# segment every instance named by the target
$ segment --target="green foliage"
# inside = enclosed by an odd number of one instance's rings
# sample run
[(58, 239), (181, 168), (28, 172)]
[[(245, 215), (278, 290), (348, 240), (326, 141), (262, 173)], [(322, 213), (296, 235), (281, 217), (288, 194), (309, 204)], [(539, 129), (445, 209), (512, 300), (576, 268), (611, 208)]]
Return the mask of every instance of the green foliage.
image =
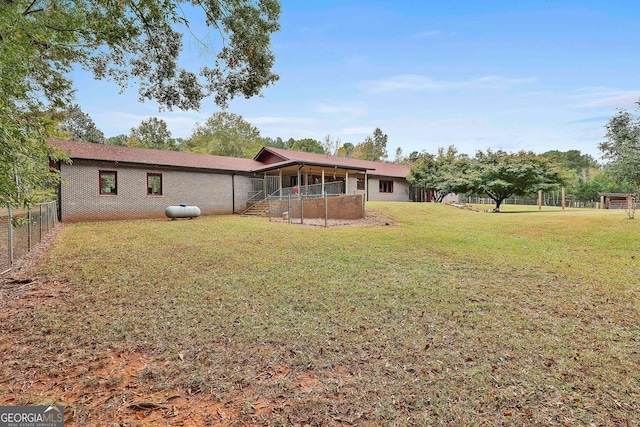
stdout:
[(468, 157), (464, 155), (459, 155), (454, 146), (449, 146), (446, 153), (443, 148), (439, 148), (437, 156), (427, 153), (423, 153), (416, 159), (412, 165), (407, 179), (409, 183), (423, 189), (432, 191), (436, 202), (440, 203), (448, 194), (464, 192), (467, 190), (466, 174), (470, 164)]
[(607, 130), (607, 141), (600, 143), (599, 148), (603, 154), (603, 158), (609, 162), (605, 166), (609, 172), (611, 177), (619, 183), (625, 183), (633, 186), (637, 197), (640, 193), (640, 119), (636, 119), (628, 112), (624, 110), (620, 110), (617, 115), (610, 120), (606, 126)]
[(555, 163), (544, 157), (531, 152), (522, 151), (517, 153), (509, 153), (502, 151), (494, 152), (489, 149), (486, 153), (478, 151), (471, 167), (465, 177), (467, 191), (479, 194), (485, 194), (496, 202), (496, 210), (499, 210), (502, 201), (512, 196), (524, 196), (540, 190), (547, 191), (556, 189), (565, 182), (565, 178)]
[(372, 136), (367, 136), (364, 141), (355, 146), (353, 152), (353, 158), (372, 161), (378, 161), (385, 160), (388, 156), (386, 147), (387, 147), (388, 136), (382, 132), (380, 128), (376, 128), (374, 131)]
[(351, 142), (347, 142), (342, 145), (342, 146), (338, 148), (336, 155), (339, 157), (351, 158), (353, 155), (355, 148), (354, 144), (350, 143)]
[(274, 139), (269, 137), (265, 137), (264, 140), (264, 145), (268, 147), (271, 147), (284, 149), (288, 148), (288, 144), (280, 137), (278, 137)]
[(577, 201), (584, 202), (600, 202), (600, 193), (608, 192), (609, 193), (631, 193), (634, 191), (633, 186), (629, 184), (619, 183), (613, 180), (610, 176), (608, 170), (600, 170), (591, 179), (587, 180), (579, 179), (578, 183), (573, 188), (573, 195)]
[(137, 128), (132, 128), (130, 137), (127, 140), (126, 145), (130, 147), (155, 149), (164, 150), (177, 150), (177, 145), (175, 139), (173, 139), (165, 121), (156, 117), (152, 117), (147, 120), (143, 120)]
[[(214, 94), (216, 102), (221, 105), (238, 95), (249, 97), (259, 94), (261, 89), (278, 80), (271, 71), (275, 59), (270, 46), (270, 35), (279, 29), (280, 3), (275, 0), (252, 1), (248, 0), (193, 0), (186, 2), (204, 12), (206, 25), (224, 39), (213, 68), (205, 67), (198, 74), (179, 67), (178, 61), (182, 48), (182, 34), (175, 29), (181, 26), (188, 30), (190, 25), (183, 12), (184, 3), (174, 0), (123, 0), (116, 3), (104, 1), (2, 0), (2, 11), (0, 16), (0, 86), (15, 100), (37, 104), (48, 100), (58, 107), (68, 103), (72, 95), (72, 84), (67, 75), (75, 63), (92, 72), (96, 78), (113, 80), (125, 89), (132, 80), (138, 84), (140, 98), (154, 100), (167, 108), (196, 109), (204, 97)], [(200, 42), (205, 53), (211, 52), (213, 47)]]
[[(249, 97), (260, 94), (261, 89), (275, 82), (279, 77), (271, 71), (274, 61), (270, 43), (271, 35), (279, 29), (280, 3), (276, 0), (192, 0), (185, 2), (174, 0), (125, 0), (114, 2), (103, 0), (0, 0), (0, 120), (2, 139), (0, 155), (0, 196), (4, 203), (29, 203), (35, 186), (46, 186), (53, 177), (47, 167), (50, 151), (46, 144), (47, 128), (42, 111), (60, 111), (72, 102), (73, 86), (69, 74), (75, 65), (89, 71), (97, 78), (113, 80), (124, 90), (131, 82), (137, 83), (140, 99), (156, 100), (163, 108), (195, 109), (206, 96), (214, 95), (216, 104), (223, 106), (236, 96)], [(182, 34), (175, 29), (181, 27), (191, 34), (190, 25), (183, 12), (184, 7), (194, 7), (204, 12), (206, 26), (223, 39), (222, 47), (218, 52), (213, 67), (204, 67), (197, 73), (178, 66), (182, 43)], [(205, 54), (213, 52), (212, 47), (197, 39)], [(92, 136), (79, 138), (93, 140), (104, 138), (94, 132)]]
[(26, 207), (39, 200), (39, 194), (55, 185), (59, 179), (57, 172), (50, 167), (50, 161), (66, 160), (64, 156), (57, 150), (49, 146), (46, 141), (46, 131), (43, 118), (38, 116), (26, 117), (16, 116), (6, 107), (0, 103), (0, 206), (15, 206)]
[(61, 129), (69, 133), (69, 139), (73, 141), (80, 141), (105, 144), (106, 140), (104, 134), (95, 124), (89, 115), (83, 112), (78, 104), (75, 104), (65, 112), (66, 118), (60, 125)]
[(129, 135), (121, 134), (119, 135), (107, 138), (105, 143), (109, 145), (123, 146), (126, 145), (128, 138), (129, 140)]
[(184, 142), (183, 147), (184, 151), (224, 156), (247, 158), (253, 158), (262, 146), (264, 140), (261, 137), (258, 128), (246, 121), (239, 115), (226, 112), (218, 112), (206, 120), (204, 124), (197, 124), (193, 134), (189, 139)]
[(553, 160), (557, 163), (564, 166), (566, 169), (578, 171), (588, 171), (589, 169), (598, 168), (598, 163), (590, 154), (582, 154), (580, 150), (571, 150), (564, 152), (556, 150), (551, 150), (542, 154), (542, 156), (547, 157)]
[(295, 140), (289, 145), (289, 149), (297, 151), (301, 151), (306, 152), (322, 154), (326, 152), (323, 146), (319, 141), (309, 138), (304, 138), (306, 139)]

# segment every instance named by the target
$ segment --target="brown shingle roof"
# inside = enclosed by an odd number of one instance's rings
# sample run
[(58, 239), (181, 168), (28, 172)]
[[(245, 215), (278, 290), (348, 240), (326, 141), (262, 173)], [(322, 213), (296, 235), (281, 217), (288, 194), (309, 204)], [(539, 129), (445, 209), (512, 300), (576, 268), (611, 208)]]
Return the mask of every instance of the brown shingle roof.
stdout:
[(50, 144), (70, 153), (71, 158), (92, 160), (113, 161), (117, 162), (195, 168), (227, 171), (250, 172), (263, 166), (260, 162), (251, 159), (237, 158), (183, 152), (126, 147), (92, 143), (57, 140), (49, 140)]
[[(254, 159), (228, 157), (163, 150), (137, 148), (82, 142), (49, 139), (50, 144), (70, 153), (70, 158), (165, 166), (170, 166), (238, 172), (266, 171), (275, 167), (301, 163), (358, 170), (367, 170), (368, 174), (401, 178), (406, 178), (410, 168), (406, 166), (389, 163), (361, 160), (267, 147), (263, 147)], [(258, 159), (266, 157), (270, 154), (277, 156), (279, 162), (266, 164)]]
[(253, 159), (258, 160), (265, 155), (265, 152), (269, 152), (279, 157), (284, 161), (295, 161), (299, 163), (308, 163), (312, 164), (336, 166), (343, 168), (350, 168), (364, 170), (368, 170), (368, 174), (392, 177), (406, 178), (410, 170), (409, 166), (388, 163), (346, 158), (321, 154), (295, 151), (270, 147), (264, 147)]

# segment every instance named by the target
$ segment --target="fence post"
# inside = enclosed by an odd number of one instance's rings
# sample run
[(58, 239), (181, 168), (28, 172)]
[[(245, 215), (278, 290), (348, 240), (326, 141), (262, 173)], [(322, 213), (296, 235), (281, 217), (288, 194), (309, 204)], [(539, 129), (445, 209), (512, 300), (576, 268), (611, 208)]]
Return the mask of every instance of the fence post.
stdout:
[(304, 199), (301, 195), (300, 201), (301, 219), (301, 224), (303, 224), (304, 214)]
[(270, 200), (270, 196), (267, 196), (268, 212), (268, 216), (270, 223), (271, 221), (271, 215)]
[(8, 223), (7, 221), (8, 227), (8, 253), (9, 265), (11, 266), (13, 263), (13, 232), (12, 215), (12, 211), (11, 206), (8, 206)]
[(42, 210), (42, 204), (39, 205), (39, 210), (40, 212), (38, 221), (39, 227), (39, 241), (42, 241), (42, 217), (43, 219)]
[(27, 225), (27, 231), (28, 237), (27, 235), (28, 245), (28, 251), (30, 252), (32, 248), (32, 241), (31, 230), (32, 228), (31, 224), (32, 218), (31, 213), (31, 209), (29, 208), (27, 215), (28, 224)]

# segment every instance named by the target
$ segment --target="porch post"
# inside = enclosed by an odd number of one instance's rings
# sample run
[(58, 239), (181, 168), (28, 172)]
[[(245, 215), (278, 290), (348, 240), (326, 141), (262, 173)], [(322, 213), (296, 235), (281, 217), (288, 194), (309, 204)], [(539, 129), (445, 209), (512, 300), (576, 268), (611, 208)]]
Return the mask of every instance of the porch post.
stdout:
[(345, 171), (345, 194), (347, 195), (349, 194), (348, 189), (348, 178), (349, 176), (348, 171), (349, 170)]
[(279, 169), (279, 187), (280, 195), (282, 195), (282, 169)]
[(268, 196), (268, 185), (267, 174), (268, 173), (264, 172), (263, 183), (263, 189), (265, 200)]
[(365, 170), (365, 198), (364, 196), (365, 201), (368, 201), (368, 172), (369, 171)]
[(321, 186), (322, 190), (321, 194), (323, 194), (324, 196), (325, 190), (324, 186), (325, 182), (325, 173), (324, 168), (322, 168), (321, 179)]

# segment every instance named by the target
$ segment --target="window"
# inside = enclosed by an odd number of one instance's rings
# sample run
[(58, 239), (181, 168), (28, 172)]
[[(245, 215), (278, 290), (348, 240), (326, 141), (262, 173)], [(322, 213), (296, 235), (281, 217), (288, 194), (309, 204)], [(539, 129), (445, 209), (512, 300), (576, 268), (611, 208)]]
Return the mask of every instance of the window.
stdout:
[(99, 171), (100, 189), (100, 195), (117, 195), (117, 172), (113, 171)]
[(393, 181), (388, 181), (380, 180), (379, 183), (379, 192), (382, 193), (393, 193)]
[(152, 173), (147, 173), (147, 195), (159, 196), (162, 195), (162, 174)]
[(365, 179), (363, 178), (357, 178), (357, 190), (365, 190)]

